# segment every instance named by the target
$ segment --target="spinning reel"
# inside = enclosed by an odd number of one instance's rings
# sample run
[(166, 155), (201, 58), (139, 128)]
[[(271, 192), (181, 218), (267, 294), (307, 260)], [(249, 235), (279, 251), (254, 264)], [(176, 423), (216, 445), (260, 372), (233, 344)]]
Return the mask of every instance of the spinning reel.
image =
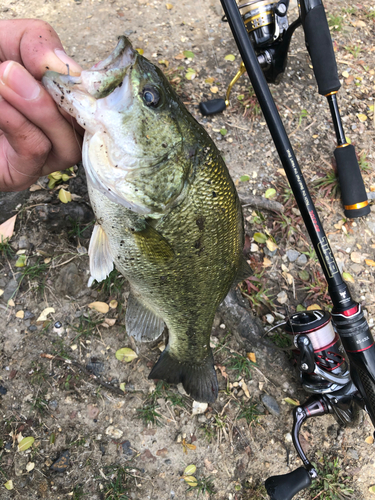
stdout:
[(299, 491), (309, 486), (312, 480), (317, 478), (318, 473), (305, 454), (299, 440), (299, 432), (304, 422), (309, 418), (330, 413), (334, 416), (339, 424), (345, 426), (355, 426), (358, 422), (360, 409), (365, 407), (364, 402), (357, 388), (351, 379), (345, 351), (338, 334), (333, 327), (330, 313), (318, 310), (296, 313), (288, 320), (284, 327), (285, 332), (292, 336), (295, 348), (293, 354), (300, 371), (300, 380), (303, 387), (311, 396), (306, 402), (294, 409), (292, 436), (294, 446), (304, 465), (288, 474), (268, 478), (265, 484), (270, 497), (274, 500), (289, 500)]
[[(299, 0), (299, 7), (300, 15), (294, 22), (289, 25), (287, 15), (290, 0), (251, 0), (242, 4), (243, 0), (235, 0), (237, 9), (258, 62), (267, 83), (275, 84), (279, 83), (287, 65), (287, 55), (291, 39), (295, 29), (302, 25), (305, 35), (306, 46), (310, 55), (319, 93), (327, 98), (337, 141), (337, 146), (334, 153), (336, 161), (345, 215), (349, 218), (355, 218), (367, 215), (370, 211), (367, 197), (354, 147), (346, 141), (336, 95), (341, 85), (337, 73), (337, 67), (327, 20), (321, 0)], [(233, 86), (246, 71), (244, 62), (242, 62), (238, 71), (228, 86), (225, 99), (215, 99), (200, 103), (199, 107), (202, 114), (206, 116), (222, 112), (230, 103), (229, 99)], [(221, 20), (227, 21), (226, 14)]]

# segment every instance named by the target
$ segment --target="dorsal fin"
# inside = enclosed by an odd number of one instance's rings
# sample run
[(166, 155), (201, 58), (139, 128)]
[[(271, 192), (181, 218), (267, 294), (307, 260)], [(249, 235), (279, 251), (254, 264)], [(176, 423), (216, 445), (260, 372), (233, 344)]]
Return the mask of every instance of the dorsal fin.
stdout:
[(110, 273), (114, 269), (113, 258), (110, 251), (109, 241), (105, 232), (100, 225), (96, 224), (93, 231), (90, 242), (88, 251), (90, 266), (90, 273), (92, 278), (99, 282), (103, 281)]

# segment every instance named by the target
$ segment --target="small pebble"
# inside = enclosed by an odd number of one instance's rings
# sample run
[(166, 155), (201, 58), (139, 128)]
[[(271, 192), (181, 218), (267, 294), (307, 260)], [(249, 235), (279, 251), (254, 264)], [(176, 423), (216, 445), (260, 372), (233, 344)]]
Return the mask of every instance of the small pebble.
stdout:
[(276, 400), (271, 396), (267, 394), (265, 394), (261, 396), (261, 400), (263, 404), (270, 413), (275, 416), (279, 416), (280, 414), (280, 409), (278, 404)]
[(287, 250), (286, 254), (289, 261), (292, 262), (296, 261), (300, 255), (301, 254), (297, 251), (293, 249), (288, 249), (290, 250)]

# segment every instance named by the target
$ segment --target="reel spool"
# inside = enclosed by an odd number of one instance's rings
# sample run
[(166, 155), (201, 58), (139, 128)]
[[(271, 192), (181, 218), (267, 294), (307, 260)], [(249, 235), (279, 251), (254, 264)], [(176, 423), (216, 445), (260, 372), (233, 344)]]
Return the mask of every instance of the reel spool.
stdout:
[[(295, 358), (301, 369), (302, 384), (305, 390), (311, 393), (331, 392), (338, 389), (337, 384), (332, 382), (343, 375), (345, 380), (348, 372), (348, 366), (344, 356), (344, 351), (339, 336), (334, 330), (332, 325), (331, 316), (327, 311), (315, 310), (313, 311), (306, 311), (294, 314), (288, 321), (285, 326), (285, 332), (293, 336), (293, 341), (296, 348), (294, 352)], [(331, 378), (328, 374), (332, 374)]]
[[(270, 43), (278, 37), (277, 30), (278, 26), (275, 22), (275, 13), (278, 3), (274, 0), (264, 0), (262, 1), (254, 0), (240, 5), (240, 0), (236, 0), (244, 23), (254, 46), (258, 48)], [(286, 13), (286, 7), (284, 13)]]

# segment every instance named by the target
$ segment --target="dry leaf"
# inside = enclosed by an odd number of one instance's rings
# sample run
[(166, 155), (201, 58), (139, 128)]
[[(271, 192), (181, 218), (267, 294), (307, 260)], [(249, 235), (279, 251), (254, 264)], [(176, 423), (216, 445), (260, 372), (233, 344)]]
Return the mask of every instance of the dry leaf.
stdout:
[(18, 445), (18, 451), (25, 451), (30, 448), (33, 444), (35, 440), (34, 437), (29, 436), (22, 439), (20, 443)]
[(51, 307), (48, 307), (43, 310), (37, 320), (37, 322), (41, 322), (46, 321), (48, 320), (47, 316), (51, 313), (55, 313), (55, 309)]
[(184, 476), (184, 479), (189, 486), (192, 487), (196, 487), (198, 483), (196, 478), (193, 476)]
[(72, 197), (70, 192), (66, 190), (61, 188), (59, 191), (58, 197), (63, 204), (64, 202), (64, 204), (69, 202), (72, 201)]
[(350, 273), (346, 272), (343, 272), (342, 276), (344, 280), (352, 283), (355, 283), (355, 281), (353, 277)]
[(196, 466), (193, 464), (191, 464), (186, 467), (183, 474), (186, 476), (190, 476), (194, 474), (196, 471)]
[(35, 467), (35, 463), (33, 462), (28, 462), (26, 466), (26, 468), (27, 472), (31, 472)]
[(350, 259), (354, 262), (360, 264), (362, 262), (363, 258), (361, 253), (357, 252), (352, 252), (350, 256)]
[(13, 481), (12, 480), (8, 480), (5, 484), (4, 482), (4, 487), (8, 490), (12, 490), (14, 488), (13, 483)]
[(241, 387), (244, 392), (246, 397), (249, 399), (250, 399), (250, 396), (248, 388), (246, 383), (244, 382), (242, 382)]
[(364, 21), (360, 20), (354, 20), (356, 21), (352, 21), (351, 24), (355, 27), (366, 27), (366, 23)]
[(97, 301), (89, 304), (88, 303), (88, 307), (97, 311), (104, 314), (108, 313), (109, 309), (109, 305), (103, 302)]
[(273, 240), (269, 239), (266, 241), (266, 245), (268, 249), (272, 252), (276, 250), (278, 247), (278, 246)]
[(246, 354), (247, 357), (251, 362), (256, 363), (256, 357), (255, 353), (251, 352), (250, 352)]
[(167, 9), (170, 10), (173, 8), (173, 5), (169, 3), (167, 3), (166, 6)]
[(266, 257), (264, 257), (263, 263), (263, 267), (271, 267), (272, 265), (272, 264), (271, 260)]
[(132, 349), (128, 348), (122, 348), (118, 350), (117, 350), (115, 354), (115, 357), (120, 361), (124, 361), (128, 363), (137, 358), (138, 357), (137, 355)]
[(215, 94), (216, 93), (217, 93), (219, 89), (218, 88), (217, 86), (212, 86), (210, 89), (211, 92)]
[(366, 443), (369, 444), (373, 444), (374, 442), (374, 437), (372, 436), (368, 436), (365, 440)]
[(7, 303), (8, 306), (11, 307), (15, 307), (15, 303), (13, 299), (9, 299)]
[(22, 319), (24, 318), (24, 312), (23, 310), (19, 310), (16, 314), (16, 317)]
[(30, 192), (34, 192), (42, 189), (42, 187), (37, 184), (32, 184), (29, 189)]
[(361, 113), (360, 113), (358, 114), (357, 115), (357, 116), (360, 122), (365, 122), (367, 120), (367, 116), (365, 114)]
[(13, 234), (14, 230), (15, 223), (17, 215), (15, 215), (0, 225), (0, 243), (5, 241), (6, 240), (11, 238)]
[(117, 300), (114, 300), (114, 299), (109, 302), (109, 307), (113, 309), (116, 309), (118, 305), (118, 304)]
[(307, 310), (320, 310), (322, 309), (320, 305), (318, 304), (313, 304), (309, 306), (308, 305)]
[(300, 404), (301, 403), (297, 400), (295, 400), (291, 398), (287, 397), (288, 398), (284, 398), (284, 401), (289, 404), (295, 406), (299, 406)]
[(116, 319), (109, 318), (105, 318), (103, 324), (101, 325), (109, 327), (114, 326), (115, 322), (116, 324)]
[(375, 261), (370, 259), (365, 259), (365, 263), (369, 266), (374, 267), (375, 265)]
[(226, 367), (218, 364), (216, 365), (219, 370), (220, 370), (222, 376), (226, 379), (228, 379), (228, 374), (226, 372)]

